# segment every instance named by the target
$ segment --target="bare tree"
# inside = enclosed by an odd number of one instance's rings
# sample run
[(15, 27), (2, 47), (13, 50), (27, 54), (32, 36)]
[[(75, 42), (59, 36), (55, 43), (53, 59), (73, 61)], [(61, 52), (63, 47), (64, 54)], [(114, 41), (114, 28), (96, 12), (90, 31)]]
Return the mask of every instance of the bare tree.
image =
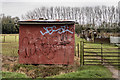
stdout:
[(114, 28), (119, 21), (119, 12), (118, 7), (110, 6), (106, 7), (108, 6), (103, 6), (87, 7), (59, 7), (61, 6), (57, 7), (58, 6), (54, 7), (45, 7), (37, 8), (32, 11), (28, 11), (26, 14), (22, 15), (22, 18), (26, 20), (27, 19), (37, 19), (41, 18), (48, 19), (53, 19), (53, 20), (57, 19), (61, 19), (66, 20), (64, 19), (73, 20), (77, 21), (77, 22), (85, 27), (87, 26), (97, 28), (99, 26), (103, 28), (108, 28), (106, 27), (112, 28), (112, 27)]

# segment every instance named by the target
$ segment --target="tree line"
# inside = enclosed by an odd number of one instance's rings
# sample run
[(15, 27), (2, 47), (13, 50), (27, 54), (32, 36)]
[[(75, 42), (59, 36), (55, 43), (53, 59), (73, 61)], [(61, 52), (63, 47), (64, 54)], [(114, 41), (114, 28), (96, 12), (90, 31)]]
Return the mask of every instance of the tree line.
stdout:
[(112, 6), (96, 6), (94, 7), (43, 7), (37, 8), (32, 11), (28, 11), (26, 14), (22, 15), (22, 18), (26, 20), (27, 19), (37, 19), (42, 18), (47, 19), (51, 19), (56, 20), (54, 19), (70, 20), (74, 20), (84, 27), (100, 28), (107, 28), (112, 29), (120, 27), (118, 26), (119, 22), (119, 12), (118, 7)]
[[(34, 10), (30, 11), (29, 11), (25, 14), (22, 15), (22, 19), (25, 20), (32, 19), (36, 19), (38, 20), (42, 18), (46, 19), (50, 19), (54, 20), (58, 19), (63, 20), (74, 20), (79, 23), (76, 26), (76, 33), (80, 33), (80, 31), (81, 29), (90, 28), (102, 30), (110, 32), (111, 31), (115, 30), (115, 32), (119, 32), (120, 30), (119, 14), (119, 10), (118, 7), (112, 6), (103, 6), (87, 7), (67, 7), (61, 6), (57, 6), (55, 7), (45, 7), (35, 8)], [(12, 34), (19, 33), (19, 26), (20, 25), (16, 24), (19, 19), (19, 17), (4, 16), (6, 15), (1, 13), (0, 18), (2, 25), (2, 33), (5, 34)]]
[(17, 17), (6, 16), (5, 14), (0, 14), (0, 20), (1, 24), (0, 29), (2, 30), (2, 34), (14, 34), (19, 33), (19, 26), (17, 24), (18, 20), (21, 20)]

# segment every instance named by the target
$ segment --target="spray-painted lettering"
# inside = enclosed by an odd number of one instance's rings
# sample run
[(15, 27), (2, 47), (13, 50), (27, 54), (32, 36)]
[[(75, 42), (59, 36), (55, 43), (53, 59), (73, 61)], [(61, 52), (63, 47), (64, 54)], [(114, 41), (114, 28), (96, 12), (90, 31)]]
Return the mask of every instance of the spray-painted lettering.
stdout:
[[(41, 31), (39, 32), (43, 35), (47, 34), (47, 33), (51, 35), (52, 33), (57, 32), (60, 34), (67, 32), (71, 33), (72, 34), (74, 33), (68, 29), (70, 28), (67, 26), (60, 26), (62, 27), (57, 29), (56, 28), (56, 26), (51, 26), (53, 27), (43, 27), (43, 29), (47, 32), (43, 32)], [(56, 30), (52, 29), (55, 28)]]

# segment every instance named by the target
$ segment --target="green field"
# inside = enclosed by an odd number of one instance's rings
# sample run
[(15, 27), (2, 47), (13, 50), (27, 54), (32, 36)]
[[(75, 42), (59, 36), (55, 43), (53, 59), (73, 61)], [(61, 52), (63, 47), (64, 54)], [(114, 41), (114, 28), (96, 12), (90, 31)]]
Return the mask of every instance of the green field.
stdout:
[(49, 77), (52, 78), (113, 78), (111, 76), (112, 74), (109, 70), (102, 66), (82, 66), (84, 67), (80, 67), (76, 72), (72, 72), (67, 74), (63, 74), (55, 76)]
[[(110, 59), (108, 60), (104, 60), (104, 62), (110, 62), (110, 64), (114, 65), (118, 65), (119, 63), (119, 59), (118, 61), (119, 57), (119, 53), (117, 52), (120, 52), (120, 50), (118, 46), (112, 44), (108, 44), (104, 43), (105, 44), (102, 44), (103, 59)], [(100, 58), (99, 59), (101, 58), (101, 43), (93, 43), (87, 42), (89, 43), (84, 43), (84, 48), (88, 48), (86, 49), (84, 49), (84, 53), (85, 51), (84, 55), (98, 55), (98, 57), (90, 56), (86, 56), (85, 59), (89, 58), (90, 59), (91, 58), (96, 59)], [(85, 60), (86, 61), (85, 64), (90, 64), (88, 63), (93, 64), (101, 64), (101, 60)], [(80, 41), (81, 41), (88, 42), (83, 39), (81, 39), (77, 37), (76, 38), (76, 45), (79, 44), (80, 46)], [(77, 45), (76, 47), (76, 56), (78, 56), (78, 52), (77, 54), (78, 50)], [(89, 48), (98, 48), (96, 49), (87, 49)], [(85, 53), (87, 52), (94, 52), (92, 53)], [(117, 66), (115, 67), (119, 69), (119, 66)], [(109, 57), (103, 57), (105, 56), (111, 56)], [(111, 53), (107, 53), (108, 52), (112, 52)], [(112, 63), (115, 62), (117, 63)], [(107, 52), (105, 53), (103, 52)], [(114, 53), (115, 52), (117, 53)], [(117, 57), (114, 57), (115, 56)], [(113, 60), (110, 60), (111, 59)]]
[(2, 72), (2, 78), (28, 78), (25, 74), (14, 72)]
[[(58, 75), (46, 77), (47, 78), (112, 78), (112, 74), (108, 69), (103, 66), (83, 66), (81, 67), (80, 67), (76, 70), (78, 71), (67, 73), (65, 73)], [(2, 78), (28, 78), (28, 76), (24, 74), (15, 72), (2, 72)], [(42, 78), (40, 76), (36, 78)]]
[(5, 43), (18, 42), (19, 40), (19, 34), (0, 34), (1, 41), (0, 42), (7, 42)]
[[(56, 70), (58, 69), (54, 70), (48, 70), (50, 69), (54, 69), (52, 68), (47, 69), (43, 67), (41, 70), (39, 67), (32, 65), (23, 65), (15, 64), (17, 65), (13, 68), (16, 70), (22, 68), (20, 67), (27, 68), (29, 70), (37, 69), (41, 71), (38, 71), (37, 76), (40, 77), (44, 76), (45, 75), (49, 75), (47, 76), (45, 77), (48, 77), (50, 75), (48, 73), (50, 72), (51, 73), (50, 78), (59, 78), (57, 77), (62, 78), (69, 78), (67, 77), (76, 78), (111, 78), (112, 76), (111, 72), (106, 68), (102, 66), (85, 66), (78, 68), (78, 70), (74, 72), (64, 74), (58, 75), (57, 71), (61, 69)], [(15, 37), (7, 36), (6, 39), (7, 42), (3, 43), (0, 43), (2, 46), (2, 54), (5, 56), (9, 56), (14, 57), (18, 56), (18, 49), (19, 43), (18, 45), (18, 40), (15, 40)], [(2, 77), (6, 78), (10, 77), (9, 76), (13, 78), (19, 77), (18, 78), (22, 77), (21, 78), (25, 77), (26, 79), (26, 75), (17, 73), (9, 72), (11, 73), (7, 72), (3, 72), (4, 76)], [(76, 44), (82, 40), (84, 39), (77, 38), (75, 34), (75, 42)], [(42, 74), (41, 73), (42, 69), (44, 69), (46, 70), (46, 73)], [(108, 46), (109, 48), (109, 45), (105, 44), (107, 45), (103, 47), (107, 47)], [(96, 47), (100, 45), (95, 45), (94, 44), (94, 48), (96, 46)], [(7, 67), (9, 67), (9, 65), (4, 65)], [(68, 68), (60, 68), (63, 69), (68, 69)], [(20, 75), (21, 76), (16, 76), (18, 75), (16, 74)], [(19, 38), (20, 37), (16, 38), (19, 39)], [(69, 68), (69, 70), (70, 69), (72, 68)], [(42, 71), (45, 72), (44, 70)], [(89, 44), (88, 46), (90, 46)], [(14, 75), (15, 73), (16, 75)], [(56, 75), (58, 76), (55, 76)]]
[(13, 42), (13, 43), (0, 43), (1, 44), (2, 44), (2, 55), (7, 56), (18, 56), (18, 48), (19, 44), (17, 42)]

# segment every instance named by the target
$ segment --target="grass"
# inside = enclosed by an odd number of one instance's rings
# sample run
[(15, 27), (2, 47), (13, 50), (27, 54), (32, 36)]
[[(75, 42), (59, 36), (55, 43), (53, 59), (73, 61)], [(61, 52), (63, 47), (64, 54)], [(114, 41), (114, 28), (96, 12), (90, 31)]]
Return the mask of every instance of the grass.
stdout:
[(80, 41), (85, 41), (87, 40), (77, 37), (76, 33), (75, 35), (75, 44), (80, 43)]
[[(106, 52), (120, 52), (120, 50), (118, 50), (118, 47), (113, 45), (103, 44), (102, 47), (104, 48), (102, 50), (103, 54), (102, 52), (103, 55), (103, 59), (114, 59), (114, 60), (105, 60), (105, 62), (117, 62), (119, 61), (115, 59), (118, 59), (120, 57), (112, 57), (113, 56), (117, 56), (120, 54), (118, 53), (103, 53)], [(94, 52), (96, 53), (84, 53), (84, 55), (101, 55), (101, 49), (86, 49), (83, 51)], [(95, 43), (89, 44), (85, 43), (85, 48), (101, 48), (101, 44), (93, 44)], [(111, 57), (104, 57), (104, 56), (108, 56), (106, 55), (111, 55)], [(119, 64), (117, 63), (111, 63), (114, 64)], [(90, 58), (91, 56), (90, 57), (86, 57), (86, 58)], [(98, 57), (101, 58), (101, 57), (102, 56)], [(113, 49), (114, 48), (116, 49)], [(97, 52), (98, 52), (98, 53), (97, 54)], [(100, 60), (99, 59), (99, 61), (100, 61)]]
[(28, 78), (25, 74), (14, 72), (2, 72), (2, 78)]
[[(18, 48), (19, 44), (18, 43), (19, 39), (19, 35), (17, 34), (0, 34), (1, 41), (0, 42), (6, 42), (4, 43), (0, 43), (1, 46), (2, 44), (2, 54), (6, 56), (18, 56)], [(15, 36), (16, 36), (16, 37), (15, 38)]]
[[(31, 65), (27, 66), (29, 65), (19, 65), (19, 64), (15, 66), (14, 69), (16, 70), (20, 69), (20, 67), (29, 69), (28, 70), (28, 71), (34, 68), (34, 69), (36, 68), (38, 71), (34, 73), (37, 73), (39, 77), (41, 76), (45, 76), (49, 75), (47, 76), (52, 76), (52, 77), (49, 78), (67, 78), (71, 77), (69, 78), (75, 78), (73, 77), (78, 78), (111, 78), (112, 74), (110, 73), (108, 69), (102, 66), (84, 66), (78, 69), (77, 72), (73, 72), (59, 75), (58, 75), (57, 70), (58, 71), (57, 69), (53, 71), (52, 69), (51, 71), (51, 68), (55, 68), (57, 67), (52, 67), (47, 69), (43, 67), (40, 69), (38, 66), (38, 68), (34, 67)], [(6, 41), (10, 43), (1, 43), (0, 44), (2, 44), (2, 54), (6, 56), (18, 56), (18, 49), (19, 43), (18, 45), (18, 40), (19, 36), (17, 39), (17, 42), (14, 41), (15, 37), (12, 37), (8, 36), (7, 35), (6, 40)], [(20, 74), (18, 73), (20, 76), (17, 76), (17, 74), (16, 72), (16, 76), (14, 72), (4, 72), (1, 74), (4, 74), (4, 77), (7, 78), (11, 76), (12, 78), (12, 76), (15, 77), (13, 78), (22, 76), (26, 78), (26, 76), (22, 74)], [(84, 39), (81, 39), (77, 37), (76, 36), (75, 34), (75, 43), (77, 43), (84, 40), (85, 41)], [(93, 47), (98, 47), (101, 45), (97, 44), (95, 45), (91, 46)], [(114, 45), (109, 45), (105, 44), (107, 45), (103, 47), (106, 47), (112, 46)], [(89, 45), (87, 45), (87, 47), (92, 47)], [(42, 75), (41, 73), (46, 73)], [(65, 69), (67, 68), (63, 68), (61, 69)], [(53, 76), (54, 75), (56, 75), (58, 76)], [(12, 75), (14, 74), (14, 76)], [(11, 42), (12, 41), (14, 42)], [(48, 72), (50, 73), (47, 73)], [(41, 74), (38, 74), (39, 73)]]
[(0, 80), (2, 79), (2, 71), (0, 71)]
[(26, 73), (30, 78), (32, 77), (36, 77), (34, 78), (38, 77), (42, 77), (43, 78), (49, 76), (58, 75), (61, 71), (64, 72), (70, 72), (68, 71), (73, 70), (74, 67), (72, 66), (62, 66), (62, 67), (54, 65), (30, 65), (20, 64), (16, 64), (11, 68), (9, 68), (9, 65), (4, 65), (2, 66), (8, 70), (10, 69), (11, 71), (15, 72), (17, 72), (15, 71), (20, 72), (18, 71)]
[(76, 72), (72, 72), (67, 74), (63, 74), (55, 76), (49, 77), (50, 78), (112, 78), (111, 74), (112, 76), (112, 74), (108, 69), (102, 66), (82, 66), (84, 67), (80, 67)]
[[(93, 53), (85, 53), (83, 54), (86, 55), (101, 55), (101, 48), (101, 44), (99, 43), (84, 43), (84, 48), (100, 48), (100, 49), (84, 49), (84, 52), (87, 52), (85, 51), (90, 52), (95, 52)], [(118, 53), (103, 53), (103, 60), (104, 59), (115, 59), (113, 60), (105, 60), (105, 62), (118, 62), (116, 63), (110, 63), (113, 65), (118, 65), (119, 63), (119, 59), (118, 61), (119, 57), (112, 57), (113, 56), (117, 56), (120, 54)], [(112, 44), (104, 44), (106, 43), (102, 44), (102, 49), (103, 47), (102, 52), (120, 52), (120, 51), (119, 47)], [(101, 60), (84, 60), (87, 61), (92, 61), (90, 62), (85, 62), (85, 64), (101, 64)], [(81, 44), (79, 43), (81, 41), (88, 42), (83, 39), (81, 39), (76, 36), (76, 44), (79, 44), (77, 43)], [(97, 57), (89, 56), (85, 56), (86, 59), (87, 58), (95, 58), (93, 59), (99, 58)], [(111, 55), (111, 57), (104, 57), (104, 56), (108, 56), (106, 55)], [(78, 50), (76, 45), (76, 47), (76, 53)], [(117, 69), (119, 69), (120, 67), (116, 66)], [(96, 62), (93, 62), (93, 61), (95, 61), (99, 61), (95, 63)], [(99, 57), (100, 59), (101, 57), (102, 56)], [(76, 55), (78, 55), (77, 53)]]
[(19, 44), (17, 42), (13, 42), (13, 43), (0, 43), (1, 44), (2, 44), (2, 54), (5, 56), (18, 56), (18, 48)]
[(0, 37), (2, 40), (0, 41), (5, 42), (18, 42), (19, 40), (19, 34), (3, 34), (1, 35), (0, 33)]

